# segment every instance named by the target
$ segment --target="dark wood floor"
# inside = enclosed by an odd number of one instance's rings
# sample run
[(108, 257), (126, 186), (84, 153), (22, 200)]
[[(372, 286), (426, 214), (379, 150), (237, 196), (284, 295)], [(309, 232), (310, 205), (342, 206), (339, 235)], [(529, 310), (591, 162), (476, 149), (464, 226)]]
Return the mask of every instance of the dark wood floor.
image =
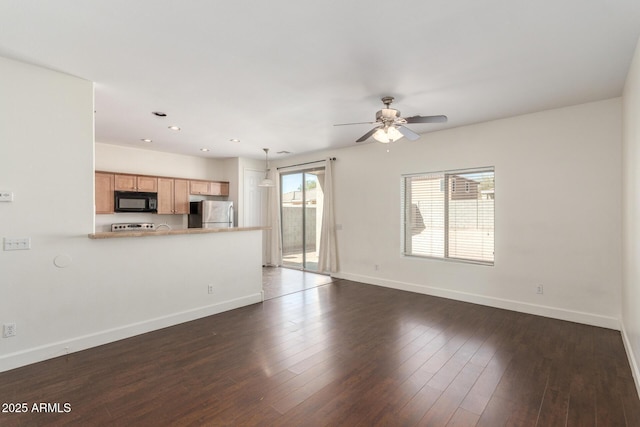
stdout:
[(640, 426), (640, 406), (619, 332), (345, 281), (338, 282), (147, 334), (0, 374), (0, 402), (69, 402), (71, 413), (0, 414), (0, 426), (70, 425), (75, 426), (200, 426), (205, 425), (262, 426), (401, 426), (422, 425), (445, 426)]

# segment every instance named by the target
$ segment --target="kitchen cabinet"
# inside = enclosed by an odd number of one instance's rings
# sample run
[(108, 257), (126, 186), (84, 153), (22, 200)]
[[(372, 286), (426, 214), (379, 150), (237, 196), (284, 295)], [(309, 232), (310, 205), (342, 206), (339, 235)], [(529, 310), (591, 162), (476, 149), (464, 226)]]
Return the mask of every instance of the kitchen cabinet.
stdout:
[(189, 214), (189, 188), (187, 180), (179, 179), (174, 179), (174, 214)]
[(95, 214), (109, 214), (114, 213), (114, 174), (97, 172), (95, 174)]
[(213, 195), (224, 196), (228, 196), (229, 194), (229, 183), (227, 182), (211, 182), (211, 191)]
[(210, 183), (207, 181), (195, 181), (193, 180), (189, 182), (190, 188), (190, 194), (204, 195), (208, 195), (210, 192)]
[(158, 205), (158, 214), (189, 214), (189, 189), (188, 180), (167, 178), (158, 178), (157, 181)]
[(150, 176), (143, 176), (123, 174), (116, 174), (114, 177), (114, 185), (116, 191), (126, 191), (149, 192), (158, 192), (158, 178)]
[(229, 181), (215, 181), (169, 177), (141, 175), (104, 171), (96, 171), (96, 206), (98, 206), (98, 197), (100, 197), (100, 210), (96, 213), (114, 213), (113, 203), (114, 191), (125, 191), (158, 193), (158, 214), (189, 214), (189, 195), (196, 195), (229, 197)]
[(211, 181), (191, 180), (189, 183), (190, 191), (189, 189), (190, 194), (198, 195), (229, 196), (229, 182)]

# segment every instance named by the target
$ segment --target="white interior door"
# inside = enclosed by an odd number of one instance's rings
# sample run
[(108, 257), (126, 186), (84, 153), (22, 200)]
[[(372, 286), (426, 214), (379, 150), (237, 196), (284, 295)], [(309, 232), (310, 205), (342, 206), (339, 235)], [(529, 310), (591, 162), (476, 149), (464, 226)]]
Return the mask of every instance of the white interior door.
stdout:
[[(245, 169), (243, 177), (243, 193), (242, 226), (246, 227), (259, 226), (267, 226), (267, 191), (258, 185), (264, 177), (264, 171), (248, 169)], [(266, 243), (265, 232), (263, 232), (263, 265), (266, 255)]]
[(244, 169), (244, 187), (243, 192), (244, 196), (243, 205), (243, 226), (247, 227), (260, 226), (266, 226), (267, 214), (267, 192), (260, 187), (258, 185), (264, 177), (264, 172), (256, 170)]

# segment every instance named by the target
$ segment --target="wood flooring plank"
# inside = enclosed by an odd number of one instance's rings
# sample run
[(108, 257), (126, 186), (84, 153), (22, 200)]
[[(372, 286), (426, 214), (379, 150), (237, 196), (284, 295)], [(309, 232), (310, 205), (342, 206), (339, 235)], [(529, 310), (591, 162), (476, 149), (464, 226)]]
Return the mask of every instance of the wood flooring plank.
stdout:
[(306, 418), (309, 423), (321, 425), (355, 425), (361, 420), (368, 418), (371, 407), (366, 397), (366, 393), (372, 383), (381, 385), (388, 379), (377, 375), (372, 367), (368, 367), (361, 370), (357, 369), (359, 373), (354, 376), (344, 377), (338, 382), (333, 383), (320, 393), (310, 398), (296, 411), (300, 418)]
[(476, 427), (496, 427), (507, 426), (508, 421), (512, 416), (514, 412), (516, 404), (510, 400), (504, 399), (496, 396), (492, 396), (476, 424)]
[(265, 402), (272, 405), (279, 413), (284, 414), (316, 393), (332, 382), (335, 381), (348, 374), (352, 368), (349, 363), (342, 363), (336, 364), (336, 360), (327, 360), (298, 375), (266, 395)]
[[(469, 339), (459, 349), (441, 368), (429, 381), (427, 384), (432, 387), (445, 390), (465, 367), (482, 343), (478, 340)], [(474, 366), (467, 367), (479, 370), (477, 371), (482, 371), (481, 367), (474, 368)]]
[(425, 385), (398, 413), (398, 417), (399, 425), (417, 425), (424, 416), (439, 399), (443, 392), (442, 390), (435, 389)]
[(471, 427), (475, 426), (478, 421), (480, 417), (479, 415), (461, 408), (458, 409), (450, 420), (446, 425), (446, 427)]
[(562, 426), (566, 425), (568, 415), (569, 399), (569, 391), (564, 392), (549, 388), (547, 388), (541, 406), (537, 419), (536, 425), (540, 427), (551, 426)]
[(569, 396), (569, 403), (567, 421), (567, 427), (584, 427), (595, 426), (597, 414), (596, 409), (596, 396), (594, 388), (591, 385), (585, 384), (582, 380), (578, 379), (572, 384)]
[(467, 364), (444, 391), (437, 401), (429, 409), (420, 421), (418, 425), (433, 426), (441, 426), (446, 425), (458, 409), (462, 401), (469, 392), (479, 376), (482, 370), (482, 368), (472, 364)]
[(474, 413), (481, 415), (485, 409), (494, 392), (510, 362), (511, 358), (504, 358), (494, 357), (483, 370), (478, 379), (469, 392), (461, 404), (461, 408), (465, 409)]
[(631, 379), (627, 378), (621, 387), (621, 395), (626, 425), (630, 427), (635, 426), (640, 426), (640, 405), (637, 404), (638, 396), (634, 381)]

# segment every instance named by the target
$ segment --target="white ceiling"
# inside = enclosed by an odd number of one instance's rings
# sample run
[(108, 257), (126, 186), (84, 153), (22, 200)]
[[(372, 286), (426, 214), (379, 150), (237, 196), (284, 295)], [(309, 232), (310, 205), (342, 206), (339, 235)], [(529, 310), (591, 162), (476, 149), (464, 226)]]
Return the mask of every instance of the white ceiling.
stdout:
[[(327, 0), (312, 2), (296, 0), (247, 1), (173, 0), (0, 0), (0, 56), (22, 60), (96, 82), (96, 141), (206, 157), (264, 157), (263, 147), (297, 153), (351, 145), (372, 126), (333, 127), (335, 123), (372, 121), (381, 106), (380, 96), (391, 95), (403, 116), (445, 114), (450, 118), (447, 124), (416, 124), (408, 127), (421, 133), (557, 107), (620, 96), (640, 30), (640, 1), (636, 0), (401, 0), (393, 2), (376, 0)], [(167, 118), (154, 117), (152, 111), (167, 112)], [(180, 125), (181, 132), (169, 131), (168, 125)], [(152, 143), (141, 142), (142, 137), (153, 139)]]

